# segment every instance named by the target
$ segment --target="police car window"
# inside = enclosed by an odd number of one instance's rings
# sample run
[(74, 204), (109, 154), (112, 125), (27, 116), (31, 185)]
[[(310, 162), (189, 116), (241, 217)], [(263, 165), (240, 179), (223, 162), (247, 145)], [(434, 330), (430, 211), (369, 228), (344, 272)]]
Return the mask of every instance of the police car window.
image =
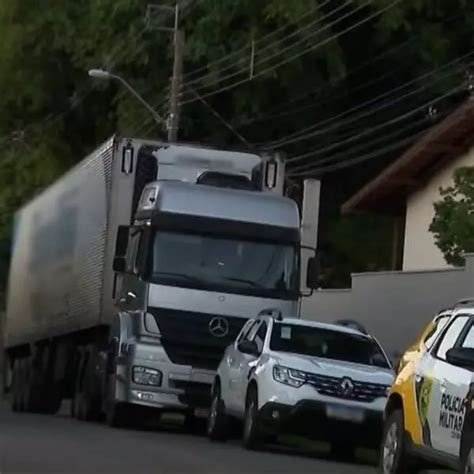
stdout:
[(263, 350), (263, 349), (265, 338), (267, 331), (267, 326), (266, 322), (262, 322), (255, 336), (254, 340), (257, 345), (257, 347), (260, 354)]
[(469, 329), (461, 345), (464, 348), (469, 348), (474, 349), (474, 323)]
[(443, 329), (446, 325), (448, 321), (450, 316), (446, 315), (439, 318), (438, 318), (433, 327), (426, 337), (424, 341), (425, 346), (428, 350), (432, 347), (438, 336)]
[(438, 346), (436, 353), (437, 357), (444, 360), (446, 359), (446, 354), (449, 349), (453, 348), (457, 341), (462, 330), (469, 318), (468, 316), (460, 316), (455, 319), (448, 328), (442, 337)]

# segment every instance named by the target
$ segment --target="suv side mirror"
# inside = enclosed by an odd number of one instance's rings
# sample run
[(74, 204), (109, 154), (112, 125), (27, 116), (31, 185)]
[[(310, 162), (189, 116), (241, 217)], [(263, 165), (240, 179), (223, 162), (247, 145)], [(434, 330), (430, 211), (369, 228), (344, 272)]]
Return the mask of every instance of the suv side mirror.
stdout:
[(318, 289), (319, 285), (320, 263), (320, 259), (316, 256), (312, 256), (314, 257), (309, 258), (307, 266), (306, 287), (312, 290)]
[(447, 362), (455, 366), (465, 368), (469, 370), (474, 370), (474, 349), (468, 348), (457, 347), (451, 349), (447, 351), (446, 356)]
[(238, 350), (243, 353), (246, 354), (254, 356), (258, 356), (259, 354), (258, 348), (256, 343), (254, 341), (244, 340), (240, 342), (238, 346)]
[(121, 256), (116, 256), (113, 261), (113, 270), (118, 273), (124, 273), (126, 265), (125, 264), (125, 258)]

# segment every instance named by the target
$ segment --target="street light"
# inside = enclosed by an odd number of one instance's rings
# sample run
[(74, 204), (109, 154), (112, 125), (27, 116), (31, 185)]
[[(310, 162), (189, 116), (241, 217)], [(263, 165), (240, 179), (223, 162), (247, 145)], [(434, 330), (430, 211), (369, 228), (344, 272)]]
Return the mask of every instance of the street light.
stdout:
[(166, 122), (154, 109), (127, 81), (120, 76), (101, 69), (90, 69), (88, 73), (90, 77), (102, 80), (117, 80), (131, 92), (147, 109), (158, 123), (166, 125)]

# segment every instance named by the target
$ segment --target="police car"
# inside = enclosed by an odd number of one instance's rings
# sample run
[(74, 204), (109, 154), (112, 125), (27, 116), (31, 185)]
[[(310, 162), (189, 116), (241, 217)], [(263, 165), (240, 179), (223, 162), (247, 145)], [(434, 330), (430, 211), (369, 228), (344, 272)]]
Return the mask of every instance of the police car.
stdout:
[(380, 471), (384, 474), (400, 474), (413, 473), (433, 465), (454, 468), (463, 473), (474, 473), (473, 433), (474, 421), (473, 393), (474, 381), (474, 300), (459, 302), (452, 311), (449, 320), (429, 347), (416, 358), (404, 365), (394, 381), (385, 411), (384, 433), (380, 458)]
[(213, 389), (213, 396), (208, 425), (208, 435), (211, 440), (225, 440), (229, 433), (229, 428), (236, 419), (243, 424), (243, 443), (248, 448), (254, 448), (282, 433), (294, 433), (318, 440), (329, 441), (334, 455), (338, 457), (351, 458), (357, 446), (378, 447), (382, 433), (383, 412), (387, 398), (387, 392), (394, 378), (390, 362), (379, 344), (372, 336), (343, 325), (328, 324), (264, 314), (257, 318), (249, 320), (242, 330), (234, 344), (227, 349), (218, 369)]

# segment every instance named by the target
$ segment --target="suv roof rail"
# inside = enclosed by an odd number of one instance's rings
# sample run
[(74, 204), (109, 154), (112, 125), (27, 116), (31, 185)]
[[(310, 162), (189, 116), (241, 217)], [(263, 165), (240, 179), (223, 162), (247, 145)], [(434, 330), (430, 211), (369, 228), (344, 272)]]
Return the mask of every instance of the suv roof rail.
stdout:
[(278, 321), (281, 321), (283, 318), (281, 310), (274, 308), (266, 308), (268, 309), (264, 309), (259, 313), (258, 317), (269, 316), (273, 318)]

